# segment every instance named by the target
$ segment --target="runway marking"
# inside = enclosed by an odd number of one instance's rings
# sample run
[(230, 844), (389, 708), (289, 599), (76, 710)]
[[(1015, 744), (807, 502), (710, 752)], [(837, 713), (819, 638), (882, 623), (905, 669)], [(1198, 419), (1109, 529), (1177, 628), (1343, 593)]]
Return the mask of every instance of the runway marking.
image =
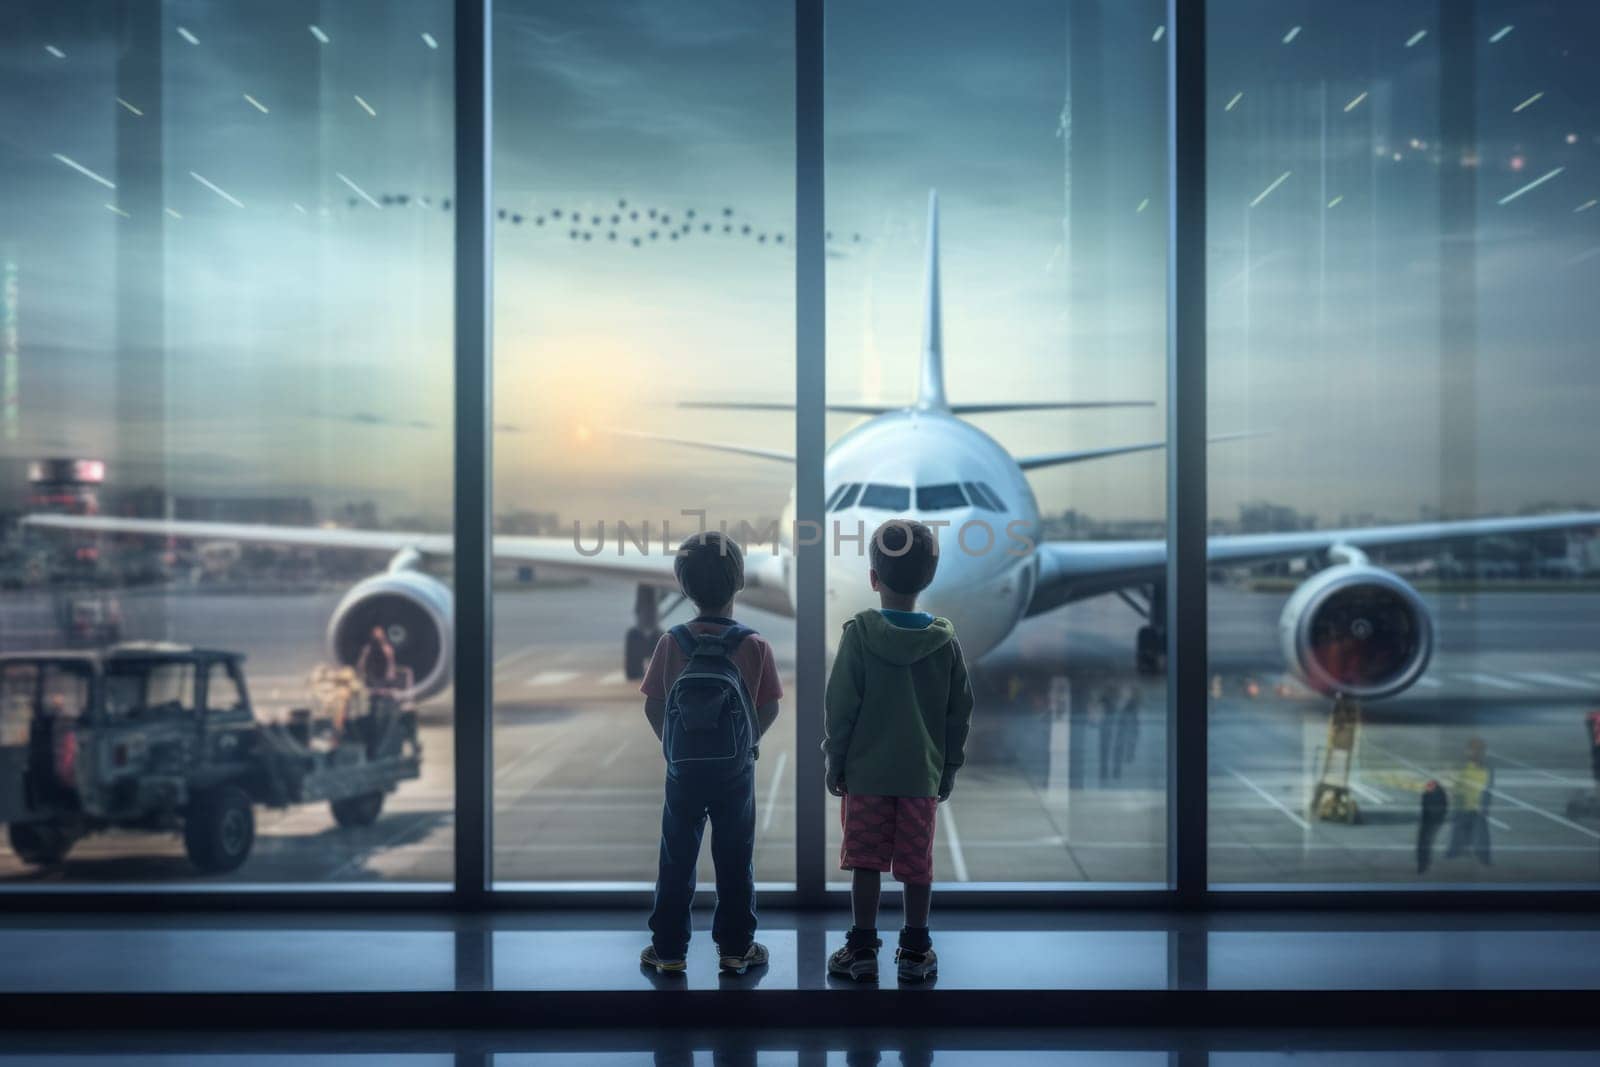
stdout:
[(788, 762), (788, 752), (779, 752), (777, 762), (769, 788), (760, 829), (763, 836), (767, 833), (771, 825), (776, 807), (781, 781)]
[(495, 659), (494, 665), (497, 669), (522, 658), (543, 646), (538, 642), (528, 645), (516, 651), (508, 653)]
[(1536, 766), (1506, 755), (1497, 751), (1494, 755), (1494, 759), (1508, 763), (1523, 769), (1528, 770), (1570, 788), (1586, 788), (1591, 783), (1561, 776)]
[(1592, 684), (1573, 677), (1544, 672), (1517, 672), (1514, 677), (1531, 680), (1540, 683), (1557, 687), (1590, 691), (1594, 688)]
[(537, 673), (528, 679), (526, 684), (530, 686), (539, 686), (560, 684), (568, 682), (578, 677), (580, 673), (576, 671), (554, 670), (545, 670)]
[(619, 745), (600, 762), (599, 766), (602, 768), (609, 767), (627, 750), (631, 743), (631, 737), (625, 737)]
[(1382, 805), (1388, 802), (1388, 798), (1383, 794), (1353, 778), (1349, 782), (1350, 788), (1374, 804)]
[(1418, 679), (1415, 684), (1423, 688), (1432, 689), (1442, 688), (1443, 684), (1439, 679), (1431, 676), (1425, 676)]
[(1243, 774), (1228, 766), (1227, 771), (1264, 800), (1291, 820), (1303, 830), (1307, 831), (1311, 829), (1310, 824), (1302, 817)]
[(1463, 672), (1458, 676), (1480, 685), (1484, 685), (1508, 691), (1524, 692), (1530, 689), (1527, 685), (1496, 676), (1480, 672)]
[[(1600, 840), (1600, 833), (1508, 794), (1496, 787), (1488, 790), (1491, 796), (1497, 797), (1515, 806), (1536, 814), (1595, 840)], [(1419, 773), (1442, 781), (1449, 776), (1434, 773), (1422, 766), (1378, 745), (1372, 744), (1371, 747), (1383, 752), (1401, 764), (1408, 766)], [(1504, 824), (1490, 817), (1491, 824), (1503, 829), (1510, 829)]]
[(947, 801), (942, 805), (943, 811), (939, 813), (937, 822), (945, 829), (952, 854), (952, 865), (957, 881), (969, 881), (969, 874), (951, 803)]
[(600, 682), (603, 685), (615, 685), (624, 682), (626, 679), (624, 671), (619, 670), (610, 672), (601, 677)]

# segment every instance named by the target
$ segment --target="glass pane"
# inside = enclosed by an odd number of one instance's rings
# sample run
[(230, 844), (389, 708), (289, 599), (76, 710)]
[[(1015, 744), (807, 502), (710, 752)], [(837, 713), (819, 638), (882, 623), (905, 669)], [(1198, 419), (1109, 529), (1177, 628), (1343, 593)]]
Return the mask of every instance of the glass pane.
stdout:
[[(839, 509), (829, 550), (827, 634), (836, 643), (846, 619), (881, 606), (868, 583), (865, 536), (891, 517), (921, 517), (939, 526), (939, 568), (917, 606), (950, 619), (970, 668), (975, 707), (952, 799), (938, 808), (933, 850), (935, 881), (993, 884), (1159, 883), (1165, 880), (1165, 690), (1156, 632), (1141, 616), (1164, 575), (1164, 152), (1164, 5), (1152, 1), (1005, 4), (974, 19), (971, 6), (942, 0), (830, 7), (827, 34), (828, 377), (831, 403), (888, 405), (883, 416), (831, 415), (826, 482), (868, 481), (858, 506)], [(1141, 441), (1158, 446), (1146, 454), (1075, 464), (1063, 453)], [(840, 881), (840, 804), (830, 801), (828, 872)], [(1110, 401), (1129, 406), (1075, 411), (1070, 404)], [(950, 481), (996, 487), (963, 492)]]
[[(495, 878), (504, 883), (653, 885), (663, 816), (664, 752), (644, 714), (640, 677), (666, 629), (696, 614), (678, 595), (672, 555), (687, 534), (721, 525), (744, 547), (746, 584), (732, 612), (771, 645), (783, 689), (793, 694), (792, 612), (776, 536), (793, 483), (794, 313), (794, 96), (792, 12), (783, 5), (564, 3), (541, 1), (496, 6), (496, 524), (502, 548), (495, 596)], [(754, 768), (756, 882), (794, 882), (793, 755), (795, 708), (786, 696)], [(709, 842), (699, 853), (699, 880), (712, 880)]]
[[(69, 882), (442, 882), (452, 877), (453, 748), (448, 684), (451, 481), (452, 78), (448, 0), (212, 4), (190, 0), (127, 4), (65, 2), (6, 4), (0, 14), (0, 435), (4, 478), (0, 651), (97, 675), (81, 716), (35, 718), (27, 763), (54, 784), (12, 820), (0, 881), (36, 884), (40, 865)], [(415, 681), (386, 712), (350, 669), (376, 626)], [(394, 751), (359, 728), (369, 715), (397, 714)], [(196, 684), (210, 672), (209, 706), (225, 712), (249, 697), (249, 717), (205, 718)], [(277, 752), (296, 755), (282, 770), (290, 799), (260, 790)], [(212, 652), (243, 656), (243, 693)], [(191, 744), (198, 730), (253, 734)], [(57, 528), (9, 522), (18, 512), (58, 522)], [(96, 530), (59, 527), (88, 516), (107, 524)], [(397, 547), (421, 550), (386, 572)], [(84, 823), (120, 830), (78, 836)], [(308, 789), (307, 768), (327, 773)]]
[(1594, 192), (1595, 39), (1600, 14), (1587, 5), (1499, 2), (1399, 5), (1370, 0), (1333, 5), (1226, 0), (1211, 7), (1209, 96), (1210, 422), (1216, 432), (1253, 431), (1270, 437), (1214, 445), (1210, 465), (1211, 550), (1210, 869), (1213, 882), (1415, 886), (1594, 882), (1600, 811), (1591, 786), (1594, 731), (1594, 491), (1583, 461), (1598, 444), (1593, 416), (1596, 255)]
[[(921, 511), (947, 510), (966, 507), (968, 502), (959, 485), (952, 483), (919, 487), (917, 491), (917, 508)], [(972, 505), (979, 506), (980, 502), (975, 498)]]

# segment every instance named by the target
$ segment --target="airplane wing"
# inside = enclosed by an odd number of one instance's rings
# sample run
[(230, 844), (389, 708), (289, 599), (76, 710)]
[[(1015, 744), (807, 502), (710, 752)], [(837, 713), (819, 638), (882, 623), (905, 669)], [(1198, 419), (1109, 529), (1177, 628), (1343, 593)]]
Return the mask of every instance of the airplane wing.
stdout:
[[(413, 550), (425, 556), (444, 558), (454, 554), (452, 535), (273, 525), (46, 514), (25, 517), (22, 524), (45, 529), (203, 541), (226, 541), (291, 547), (362, 550), (391, 553)], [(673, 569), (673, 552), (662, 548), (659, 531), (643, 553), (633, 540), (623, 541), (609, 526), (604, 541), (588, 535), (577, 541), (567, 537), (496, 536), (493, 543), (495, 560), (526, 563), (576, 574), (614, 578), (671, 590), (678, 588)], [(791, 615), (784, 560), (769, 548), (746, 548), (746, 589), (740, 598), (752, 606), (783, 615)]]
[(644, 431), (611, 428), (606, 431), (614, 435), (673, 444), (793, 464), (795, 460), (794, 454), (786, 451), (733, 444), (676, 437)]
[[(1040, 454), (1016, 458), (1018, 466), (1025, 471), (1060, 465), (1071, 464), (1119, 455), (1165, 449), (1166, 441), (1158, 441), (1128, 445)], [(1258, 431), (1247, 431), (1210, 436), (1207, 442), (1215, 443), (1248, 438), (1263, 435)]]
[[(946, 410), (955, 415), (987, 414), (1029, 411), (1068, 410), (1087, 410), (1155, 406), (1151, 401), (1090, 401), (1086, 402), (1026, 402), (954, 403), (948, 404)], [(686, 401), (679, 404), (680, 408), (718, 410), (765, 411), (794, 411), (794, 403), (750, 401)], [(878, 415), (909, 408), (911, 404), (880, 402), (826, 403), (826, 411), (865, 415)]]
[[(1341, 544), (1366, 549), (1600, 527), (1600, 512), (1568, 512), (1543, 515), (1406, 524), (1392, 526), (1217, 536), (1208, 539), (1208, 562), (1224, 564), (1250, 563), (1311, 555)], [(1027, 615), (1036, 615), (1066, 603), (1140, 584), (1162, 581), (1168, 559), (1165, 541), (1082, 541), (1040, 543), (1040, 574)]]

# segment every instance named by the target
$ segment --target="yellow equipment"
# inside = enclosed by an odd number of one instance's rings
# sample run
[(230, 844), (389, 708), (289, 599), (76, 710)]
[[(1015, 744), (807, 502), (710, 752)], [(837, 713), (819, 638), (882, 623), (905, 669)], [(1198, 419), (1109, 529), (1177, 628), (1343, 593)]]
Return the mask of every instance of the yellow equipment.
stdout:
[(1353, 824), (1360, 821), (1360, 812), (1349, 785), (1361, 720), (1360, 704), (1341, 694), (1336, 700), (1330, 716), (1327, 742), (1324, 747), (1320, 773), (1312, 794), (1309, 813), (1313, 819)]

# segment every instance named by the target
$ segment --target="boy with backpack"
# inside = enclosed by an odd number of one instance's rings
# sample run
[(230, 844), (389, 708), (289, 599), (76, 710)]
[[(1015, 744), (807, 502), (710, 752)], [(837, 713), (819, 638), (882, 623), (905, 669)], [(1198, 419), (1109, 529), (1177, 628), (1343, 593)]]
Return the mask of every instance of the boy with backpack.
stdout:
[(871, 543), (869, 581), (880, 597), (881, 611), (865, 610), (846, 622), (825, 694), (827, 787), (840, 801), (843, 832), (840, 869), (851, 870), (853, 923), (845, 944), (828, 959), (829, 975), (857, 981), (877, 981), (879, 940), (876, 925), (882, 872), (890, 872), (903, 883), (904, 920), (895, 957), (900, 981), (923, 981), (938, 974), (928, 928), (937, 804), (948, 799), (962, 763), (973, 703), (967, 672), (951, 621), (916, 610), (917, 595), (931, 583), (938, 565), (937, 544), (928, 525), (893, 519), (876, 530)]
[(722, 972), (739, 974), (768, 963), (768, 949), (753, 940), (756, 927), (753, 862), (755, 827), (754, 765), (760, 738), (776, 718), (782, 692), (771, 647), (761, 636), (731, 618), (735, 594), (745, 586), (741, 548), (723, 533), (710, 531), (686, 538), (676, 554), (674, 569), (680, 588), (697, 609), (696, 617), (661, 636), (641, 684), (647, 720), (663, 745), (667, 768), (655, 903), (649, 922), (653, 941), (641, 954), (641, 964), (661, 974), (683, 973), (692, 929), (690, 914), (702, 834), (710, 817), (717, 898), (712, 928)]

